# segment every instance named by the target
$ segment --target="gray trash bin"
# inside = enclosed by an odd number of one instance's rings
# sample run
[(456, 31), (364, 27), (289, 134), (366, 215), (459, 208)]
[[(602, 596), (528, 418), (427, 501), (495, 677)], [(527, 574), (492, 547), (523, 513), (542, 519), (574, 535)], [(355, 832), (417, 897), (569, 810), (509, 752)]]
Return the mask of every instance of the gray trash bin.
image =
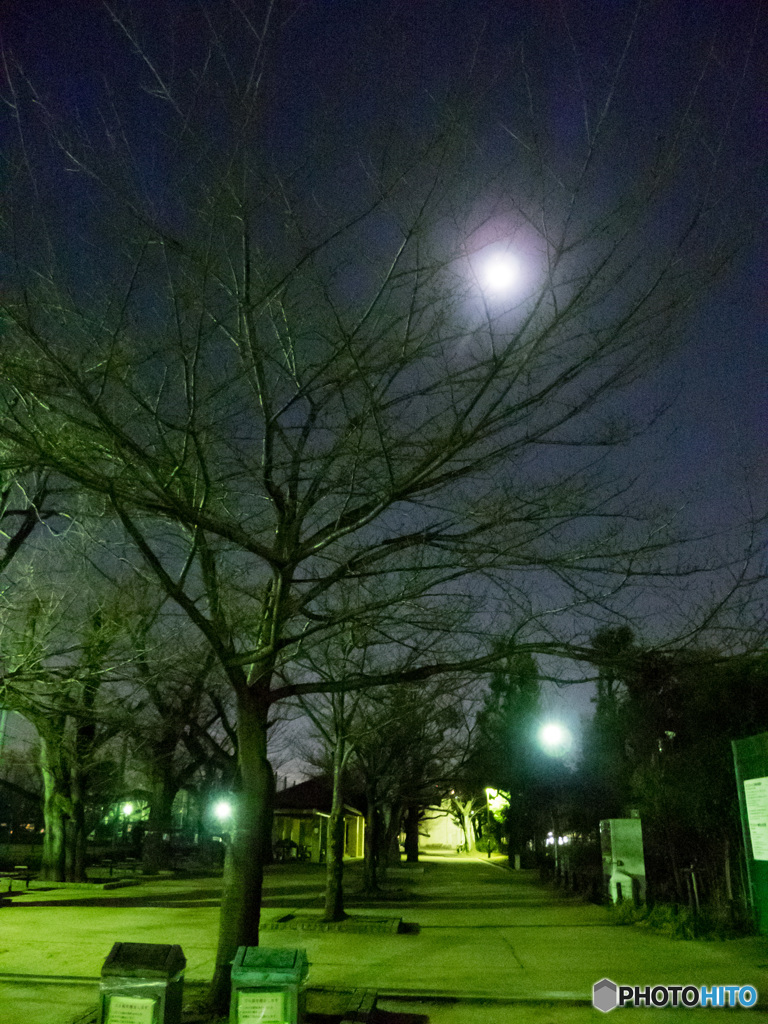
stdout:
[(242, 946), (238, 950), (232, 968), (232, 989), (230, 1011), (230, 1024), (295, 1024), (302, 1020), (304, 1008), (304, 984), (308, 971), (308, 961), (305, 949), (286, 949)]
[(102, 968), (100, 987), (100, 1024), (180, 1024), (181, 1018), (183, 987), (183, 973), (187, 962), (179, 945), (171, 945), (119, 942), (114, 944)]

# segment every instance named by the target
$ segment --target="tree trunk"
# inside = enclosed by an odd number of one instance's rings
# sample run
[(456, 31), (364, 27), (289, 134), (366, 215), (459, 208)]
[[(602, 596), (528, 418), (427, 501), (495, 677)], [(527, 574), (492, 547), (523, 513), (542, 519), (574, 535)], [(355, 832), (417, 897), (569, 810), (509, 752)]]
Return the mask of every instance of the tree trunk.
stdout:
[(363, 892), (374, 894), (380, 891), (378, 872), (379, 846), (379, 816), (373, 793), (369, 791), (367, 795), (366, 826), (365, 831), (363, 877)]
[(418, 863), (419, 845), (419, 808), (412, 804), (408, 809), (404, 820), (406, 861), (409, 863)]
[(474, 804), (474, 799), (463, 802), (454, 797), (453, 804), (461, 826), (464, 837), (464, 847), (466, 852), (471, 853), (476, 852), (476, 843), (474, 829), (471, 818), (471, 814)]
[(173, 802), (179, 787), (176, 778), (169, 773), (155, 777), (152, 781), (152, 786), (148, 826), (144, 838), (142, 850), (142, 872), (147, 875), (156, 874), (170, 865), (170, 847), (162, 837), (171, 831)]
[(66, 854), (65, 807), (68, 802), (66, 791), (62, 792), (65, 783), (59, 770), (58, 758), (52, 743), (41, 734), (40, 762), (44, 786), (44, 800), (43, 804), (44, 822), (44, 836), (41, 869), (41, 878), (45, 880), (64, 881), (66, 876)]
[(67, 881), (81, 882), (86, 880), (86, 842), (85, 785), (85, 781), (80, 770), (74, 769), (71, 773), (71, 819), (67, 831)]
[(237, 692), (237, 726), (240, 787), (236, 797), (232, 832), (227, 842), (215, 972), (209, 995), (216, 1012), (227, 1013), (229, 1000), (231, 964), (240, 946), (257, 946), (259, 941), (259, 924), (265, 855), (271, 833), (274, 786), (274, 776), (267, 758), (267, 707), (258, 694), (242, 686)]
[(333, 774), (333, 790), (331, 811), (328, 825), (325, 902), (324, 921), (332, 922), (344, 920), (348, 916), (344, 910), (343, 877), (344, 837), (344, 823), (342, 795), (342, 777), (344, 753), (342, 741), (338, 739), (334, 751)]
[(382, 880), (386, 877), (386, 870), (391, 864), (400, 864), (399, 834), (401, 830), (402, 804), (387, 802), (384, 807), (383, 824), (381, 839), (381, 853), (379, 859), (379, 873)]

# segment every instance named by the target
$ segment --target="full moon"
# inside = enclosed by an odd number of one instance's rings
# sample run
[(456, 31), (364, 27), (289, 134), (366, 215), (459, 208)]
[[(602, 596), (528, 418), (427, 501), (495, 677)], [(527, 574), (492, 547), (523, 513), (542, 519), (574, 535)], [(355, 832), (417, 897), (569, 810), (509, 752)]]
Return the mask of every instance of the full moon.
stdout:
[(480, 276), (483, 289), (498, 296), (514, 289), (520, 281), (520, 263), (514, 256), (506, 252), (495, 252), (486, 257), (482, 264)]
[(546, 752), (556, 756), (566, 752), (569, 748), (571, 744), (571, 737), (569, 731), (558, 723), (551, 722), (542, 726), (539, 732), (539, 741)]

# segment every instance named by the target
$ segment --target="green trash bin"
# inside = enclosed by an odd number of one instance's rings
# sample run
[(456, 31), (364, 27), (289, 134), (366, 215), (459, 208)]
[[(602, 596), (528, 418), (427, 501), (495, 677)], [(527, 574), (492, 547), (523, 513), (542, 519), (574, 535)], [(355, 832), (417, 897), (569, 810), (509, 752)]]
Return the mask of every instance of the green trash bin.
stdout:
[(183, 977), (186, 961), (180, 945), (170, 945), (120, 942), (114, 944), (102, 968), (100, 987), (100, 1024), (181, 1024)]
[(242, 946), (238, 948), (231, 972), (232, 986), (229, 1024), (298, 1024), (303, 1018), (305, 996), (304, 985), (309, 966), (305, 950)]

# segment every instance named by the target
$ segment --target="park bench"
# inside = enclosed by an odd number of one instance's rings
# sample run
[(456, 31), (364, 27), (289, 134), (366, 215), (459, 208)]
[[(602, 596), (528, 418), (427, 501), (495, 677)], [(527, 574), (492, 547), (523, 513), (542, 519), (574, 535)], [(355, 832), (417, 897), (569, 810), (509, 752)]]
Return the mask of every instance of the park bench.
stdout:
[(96, 866), (109, 869), (109, 878), (113, 877), (115, 870), (122, 874), (129, 873), (135, 875), (141, 868), (141, 863), (138, 858), (131, 857), (121, 858), (116, 858), (107, 856), (101, 859)]
[(12, 892), (12, 888), (13, 880), (25, 880), (25, 888), (29, 888), (30, 882), (36, 876), (36, 872), (32, 871), (27, 865), (17, 865), (12, 869), (0, 870), (0, 878), (8, 878), (9, 882), (8, 893)]

